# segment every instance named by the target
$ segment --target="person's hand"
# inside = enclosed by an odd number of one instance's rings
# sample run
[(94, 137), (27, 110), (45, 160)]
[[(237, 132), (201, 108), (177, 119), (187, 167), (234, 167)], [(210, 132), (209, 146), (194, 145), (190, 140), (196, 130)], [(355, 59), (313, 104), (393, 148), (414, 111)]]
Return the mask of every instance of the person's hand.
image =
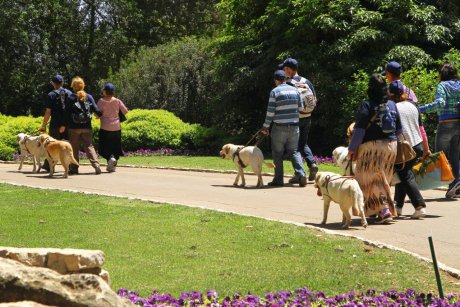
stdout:
[(66, 128), (64, 127), (66, 126), (61, 126), (59, 129), (59, 133), (62, 133), (60, 134), (64, 133)]
[(270, 135), (269, 134), (269, 130), (265, 128), (263, 128), (259, 131), (266, 136)]
[(347, 158), (351, 161), (352, 161), (356, 160), (355, 153), (353, 151), (349, 151), (347, 155)]
[(431, 151), (428, 149), (429, 150), (424, 150), (422, 156), (422, 160), (426, 160), (428, 158), (432, 155)]

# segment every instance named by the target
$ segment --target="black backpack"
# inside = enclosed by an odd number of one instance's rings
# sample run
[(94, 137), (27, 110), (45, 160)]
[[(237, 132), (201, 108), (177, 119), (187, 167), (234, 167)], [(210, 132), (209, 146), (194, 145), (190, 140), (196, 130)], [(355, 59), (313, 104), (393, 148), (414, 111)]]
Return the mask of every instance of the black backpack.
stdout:
[(92, 117), (91, 106), (90, 102), (87, 100), (83, 101), (85, 102), (80, 102), (78, 99), (73, 105), (73, 109), (71, 115), (72, 115), (72, 119), (75, 124), (86, 124), (90, 122), (91, 122)]

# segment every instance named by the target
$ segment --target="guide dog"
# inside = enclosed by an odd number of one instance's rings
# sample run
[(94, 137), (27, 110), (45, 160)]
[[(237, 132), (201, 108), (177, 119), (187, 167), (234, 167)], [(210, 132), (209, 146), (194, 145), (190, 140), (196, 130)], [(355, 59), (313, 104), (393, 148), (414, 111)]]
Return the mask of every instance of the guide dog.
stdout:
[(275, 167), (273, 163), (265, 163), (263, 154), (261, 150), (256, 146), (248, 146), (229, 144), (225, 144), (219, 153), (220, 157), (224, 159), (234, 160), (233, 161), (238, 171), (236, 178), (233, 184), (235, 186), (237, 186), (241, 176), (242, 182), (241, 187), (244, 187), (246, 184), (244, 176), (244, 168), (250, 165), (253, 171), (258, 177), (257, 185), (258, 189), (263, 187), (262, 172), (262, 165), (264, 164), (271, 169)]
[(367, 221), (364, 212), (364, 197), (357, 181), (350, 177), (341, 176), (337, 174), (329, 172), (317, 172), (315, 179), (315, 188), (317, 188), (317, 196), (323, 196), (323, 219), (321, 224), (326, 224), (330, 202), (332, 201), (340, 205), (343, 217), (341, 227), (347, 229), (351, 224), (351, 216), (348, 210), (352, 209), (353, 216), (361, 216), (361, 224), (365, 229), (367, 226)]
[(38, 139), (38, 144), (44, 151), (49, 163), (50, 168), (50, 172), (49, 176), (52, 177), (54, 173), (54, 169), (59, 160), (64, 168), (64, 178), (68, 178), (69, 165), (71, 164), (80, 165), (75, 159), (73, 155), (73, 151), (71, 146), (69, 142), (57, 140), (53, 138), (47, 134), (41, 134)]
[(40, 172), (41, 168), (40, 161), (42, 156), (43, 158), (45, 155), (41, 147), (37, 146), (38, 142), (38, 136), (31, 136), (22, 132), (17, 135), (17, 139), (20, 150), (21, 157), (20, 160), (20, 164), (18, 170), (22, 170), (23, 163), (26, 156), (32, 156), (33, 168), (33, 172)]

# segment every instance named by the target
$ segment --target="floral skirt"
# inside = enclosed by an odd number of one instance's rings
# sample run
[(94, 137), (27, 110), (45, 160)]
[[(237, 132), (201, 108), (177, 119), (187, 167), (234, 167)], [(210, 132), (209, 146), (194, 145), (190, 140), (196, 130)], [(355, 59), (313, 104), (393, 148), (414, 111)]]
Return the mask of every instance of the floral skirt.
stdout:
[(369, 141), (364, 143), (359, 146), (356, 164), (355, 177), (359, 184), (364, 195), (365, 207), (365, 216), (375, 216), (384, 208), (389, 208), (393, 216), (397, 216), (390, 188), (390, 183), (393, 176), (393, 168), (396, 155), (397, 146), (396, 141), (386, 140), (377, 140), (375, 141)]

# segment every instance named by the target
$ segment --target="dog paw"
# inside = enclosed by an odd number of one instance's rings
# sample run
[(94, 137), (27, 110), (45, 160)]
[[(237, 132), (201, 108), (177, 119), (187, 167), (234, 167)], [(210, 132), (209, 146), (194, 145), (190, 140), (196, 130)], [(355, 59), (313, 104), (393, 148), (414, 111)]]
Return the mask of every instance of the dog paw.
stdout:
[(368, 224), (366, 223), (364, 224), (362, 224), (363, 229), (364, 228), (367, 228)]
[(326, 221), (322, 221), (321, 224), (321, 225), (325, 225), (326, 223)]

